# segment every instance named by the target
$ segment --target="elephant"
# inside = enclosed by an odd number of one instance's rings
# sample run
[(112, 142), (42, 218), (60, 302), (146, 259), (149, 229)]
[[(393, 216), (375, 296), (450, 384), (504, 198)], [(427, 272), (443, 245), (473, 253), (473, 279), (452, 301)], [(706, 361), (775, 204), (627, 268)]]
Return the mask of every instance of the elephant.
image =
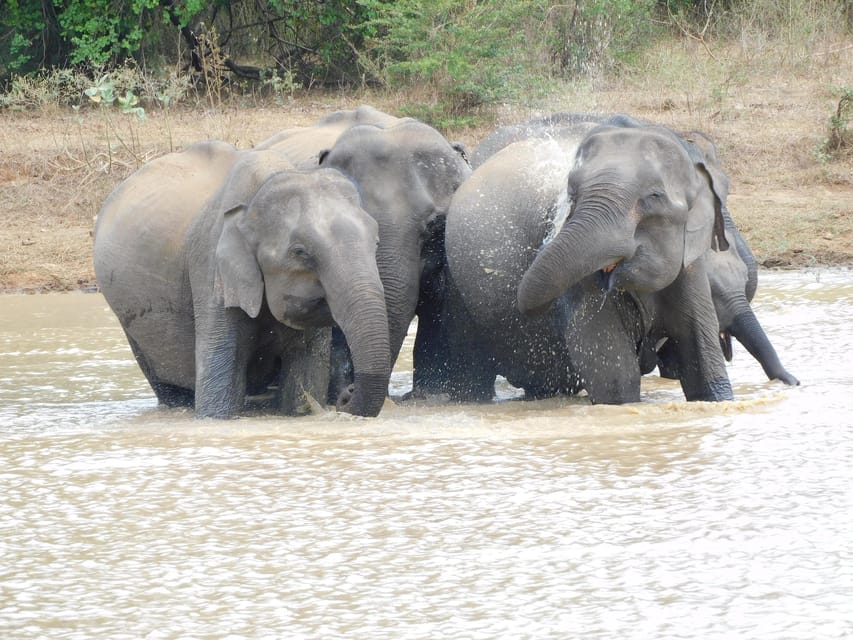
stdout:
[(421, 374), (415, 361), (415, 392), (445, 390), (458, 400), (491, 398), (496, 373), (534, 397), (585, 390), (593, 403), (618, 403), (639, 401), (641, 375), (657, 365), (655, 346), (666, 337), (678, 366), (677, 371), (686, 400), (729, 400), (733, 397), (718, 339), (718, 325), (707, 273), (706, 253), (728, 249), (720, 194), (715, 187), (724, 180), (718, 167), (690, 157), (683, 139), (663, 127), (622, 122), (604, 124), (582, 121), (562, 128), (559, 137), (532, 138), (511, 144), (484, 162), (454, 195), (446, 227), (447, 279), (441, 339), (436, 341), (443, 370), (429, 362)]
[[(746, 241), (735, 224), (727, 207), (728, 181), (724, 173), (720, 172), (718, 189), (722, 197), (722, 213), (725, 223), (725, 232), (729, 247), (727, 250), (706, 252), (706, 259), (712, 298), (719, 324), (720, 344), (727, 362), (732, 360), (732, 337), (736, 338), (758, 362), (770, 380), (778, 380), (788, 385), (799, 385), (798, 379), (787, 371), (750, 305), (756, 292), (758, 275), (757, 262)], [(715, 144), (701, 132), (694, 131), (681, 134), (692, 157), (696, 160), (719, 166)], [(664, 344), (658, 351), (658, 368), (663, 376), (678, 378), (676, 359), (668, 345)]]
[[(414, 350), (413, 397), (445, 392), (455, 401), (487, 401), (493, 397), (495, 377), (502, 374), (514, 387), (523, 388), (528, 398), (577, 393), (584, 387), (595, 402), (624, 402), (638, 399), (623, 390), (610, 391), (615, 381), (604, 377), (605, 368), (597, 366), (598, 353), (580, 347), (601, 341), (596, 332), (609, 330), (624, 339), (623, 353), (611, 350), (612, 357), (625, 359), (624, 366), (612, 368), (619, 372), (637, 368), (637, 345), (641, 341), (639, 311), (631, 298), (620, 291), (605, 295), (591, 278), (586, 297), (579, 290), (574, 301), (563, 295), (552, 311), (533, 318), (520, 314), (516, 302), (518, 283), (565, 208), (565, 181), (577, 139), (531, 139), (514, 142), (482, 164), (455, 193), (447, 216), (445, 236), (446, 264), (438, 327), (428, 349)], [(585, 122), (576, 133), (578, 137), (597, 124)], [(617, 329), (614, 324), (624, 320), (631, 330)]]
[[(542, 312), (573, 286), (591, 277), (600, 278), (604, 291), (623, 290), (639, 300), (645, 333), (651, 341), (666, 338), (673, 342), (681, 386), (687, 400), (721, 401), (734, 398), (718, 341), (718, 323), (710, 289), (705, 255), (709, 249), (720, 251), (728, 248), (722, 211), (724, 179), (718, 167), (692, 157), (681, 138), (660, 126), (622, 127), (605, 125), (591, 130), (580, 142), (567, 179), (567, 194), (572, 203), (569, 214), (552, 241), (542, 247), (522, 277), (517, 293), (518, 309), (523, 313)], [(640, 387), (631, 378), (630, 387)]]
[(333, 169), (296, 170), (285, 156), (273, 150), (240, 150), (220, 141), (202, 142), (150, 162), (122, 182), (107, 199), (97, 218), (94, 243), (94, 267), (102, 292), (123, 327), (135, 357), (160, 402), (169, 406), (194, 404), (196, 417), (230, 418), (242, 411), (247, 393), (261, 391), (277, 381), (279, 410), (287, 415), (304, 411), (303, 389), (316, 398), (324, 398), (328, 387), (331, 325), (340, 326), (349, 344), (355, 372), (353, 390), (340, 402), (339, 409), (360, 416), (376, 416), (384, 403), (391, 371), (387, 313), (375, 255), (379, 235), (377, 222), (362, 209), (357, 189), (349, 179)]
[[(285, 155), (298, 167), (322, 166), (338, 169), (357, 185), (365, 210), (378, 221), (380, 240), (377, 259), (386, 296), (393, 367), (413, 317), (418, 315), (419, 348), (429, 342), (428, 335), (435, 329), (430, 311), (436, 306), (429, 293), (438, 288), (433, 281), (440, 276), (444, 263), (444, 219), (452, 194), (471, 172), (466, 149), (459, 143), (449, 142), (435, 129), (413, 118), (397, 118), (365, 104), (355, 109), (334, 112), (312, 127), (286, 129), (254, 147), (259, 150), (275, 150)], [(334, 329), (331, 380), (328, 396), (332, 399), (346, 393), (353, 372), (344, 336)]]

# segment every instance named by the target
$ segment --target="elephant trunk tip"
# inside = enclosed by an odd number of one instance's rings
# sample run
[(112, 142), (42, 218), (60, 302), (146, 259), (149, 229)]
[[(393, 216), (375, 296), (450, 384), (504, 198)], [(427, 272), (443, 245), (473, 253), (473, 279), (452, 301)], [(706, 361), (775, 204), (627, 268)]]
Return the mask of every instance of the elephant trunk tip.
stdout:
[(541, 283), (532, 275), (530, 269), (522, 278), (517, 288), (516, 305), (521, 314), (530, 317), (535, 317), (543, 315), (548, 309), (558, 294), (552, 292), (550, 284), (546, 283)]
[(364, 417), (377, 417), (384, 405), (390, 376), (390, 374), (379, 373), (381, 374), (356, 373), (354, 382), (343, 391), (335, 403), (338, 411)]
[(527, 297), (522, 297), (520, 293), (517, 298), (517, 306), (519, 311), (525, 316), (533, 318), (544, 315), (549, 308), (551, 303), (551, 300), (543, 304), (536, 304)]
[(785, 384), (791, 386), (799, 386), (800, 382), (797, 378), (785, 370), (784, 369), (776, 375), (774, 379), (779, 380)]

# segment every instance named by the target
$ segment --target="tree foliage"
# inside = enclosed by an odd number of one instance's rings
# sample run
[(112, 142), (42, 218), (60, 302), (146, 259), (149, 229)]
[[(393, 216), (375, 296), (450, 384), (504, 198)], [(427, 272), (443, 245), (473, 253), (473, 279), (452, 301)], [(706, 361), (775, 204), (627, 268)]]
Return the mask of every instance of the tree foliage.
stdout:
[[(827, 24), (851, 26), (850, 0), (568, 0), (564, 2), (529, 0), (0, 0), (0, 83), (50, 70), (74, 68), (94, 79), (109, 70), (131, 63), (146, 72), (170, 69), (193, 78), (196, 85), (223, 87), (223, 78), (269, 82), (276, 79), (298, 86), (369, 83), (416, 89), (439, 110), (450, 116), (484, 103), (509, 100), (547, 86), (550, 79), (597, 75), (631, 61), (660, 29), (671, 29), (700, 39), (729, 31), (737, 24), (744, 33), (776, 31), (792, 39), (808, 25), (820, 24), (809, 16), (820, 13)], [(814, 39), (807, 32), (802, 39), (807, 48)]]
[(0, 0), (0, 78), (47, 68), (74, 66), (94, 70), (122, 64), (130, 60), (145, 66), (180, 63), (188, 70), (200, 71), (201, 60), (213, 47), (224, 53), (224, 59), (232, 73), (259, 78), (264, 70), (284, 69), (292, 72), (304, 83), (344, 82), (356, 75), (357, 53), (365, 11), (356, 0), (168, 0)]

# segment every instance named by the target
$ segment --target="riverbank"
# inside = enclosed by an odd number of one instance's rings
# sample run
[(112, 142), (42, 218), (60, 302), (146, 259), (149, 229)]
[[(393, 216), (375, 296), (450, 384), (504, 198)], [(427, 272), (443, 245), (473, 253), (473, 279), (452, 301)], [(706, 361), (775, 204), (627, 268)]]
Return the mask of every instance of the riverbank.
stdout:
[[(622, 112), (680, 130), (702, 130), (716, 141), (723, 166), (731, 178), (729, 208), (761, 265), (770, 268), (853, 265), (853, 153), (849, 148), (831, 158), (822, 147), (839, 100), (838, 88), (853, 77), (850, 43), (839, 43), (838, 54), (816, 52), (810, 63), (776, 68), (754, 63), (740, 75), (723, 77), (716, 70), (721, 58), (734, 70), (737, 61), (718, 52), (712, 60), (682, 41), (648, 54), (650, 72), (568, 87), (531, 106), (506, 105), (482, 110), (479, 125), (446, 129), (446, 136), (472, 149), (495, 127), (553, 111)], [(0, 111), (0, 291), (48, 291), (96, 288), (91, 259), (93, 221), (102, 203), (117, 184), (145, 162), (201, 139), (218, 138), (247, 149), (284, 128), (310, 125), (332, 111), (369, 103), (390, 113), (401, 114), (415, 97), (362, 92), (305, 92), (281, 104), (245, 103), (237, 99), (192, 108), (148, 109), (145, 120), (113, 110), (84, 107), (78, 110), (43, 107), (34, 111)], [(673, 65), (680, 59), (692, 60), (697, 70), (677, 78), (663, 75), (660, 64)]]

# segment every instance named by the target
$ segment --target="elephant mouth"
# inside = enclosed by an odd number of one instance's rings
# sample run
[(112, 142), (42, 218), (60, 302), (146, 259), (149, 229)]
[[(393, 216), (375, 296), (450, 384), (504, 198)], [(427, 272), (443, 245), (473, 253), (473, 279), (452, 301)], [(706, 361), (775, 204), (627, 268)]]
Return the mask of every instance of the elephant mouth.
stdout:
[(608, 292), (612, 291), (614, 288), (616, 277), (616, 270), (622, 260), (619, 260), (606, 266), (599, 271), (599, 277), (600, 285), (603, 291)]
[(301, 299), (288, 296), (283, 302), (281, 315), (276, 318), (287, 326), (299, 330), (327, 326), (331, 326), (335, 323), (325, 298)]

